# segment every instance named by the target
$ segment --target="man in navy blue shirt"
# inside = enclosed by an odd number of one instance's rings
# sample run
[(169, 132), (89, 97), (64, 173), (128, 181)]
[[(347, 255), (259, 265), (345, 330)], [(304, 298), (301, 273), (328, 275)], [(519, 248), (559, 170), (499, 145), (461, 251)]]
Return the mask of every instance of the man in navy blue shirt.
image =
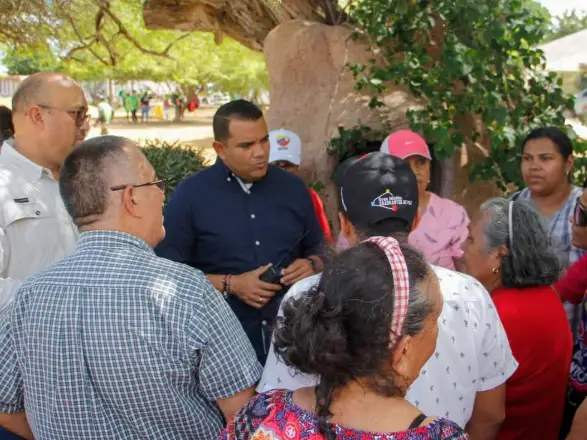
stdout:
[(214, 145), (218, 158), (214, 165), (189, 177), (178, 186), (167, 207), (165, 219), (166, 237), (156, 250), (158, 255), (202, 270), (217, 289), (224, 294), (252, 343), (260, 362), (264, 365), (271, 338), (271, 328), (283, 295), (289, 286), (323, 269), (321, 255), (323, 236), (306, 186), (298, 177), (268, 164), (270, 146), (267, 126), (260, 108), (245, 100), (237, 100), (224, 105), (218, 109), (213, 119)]

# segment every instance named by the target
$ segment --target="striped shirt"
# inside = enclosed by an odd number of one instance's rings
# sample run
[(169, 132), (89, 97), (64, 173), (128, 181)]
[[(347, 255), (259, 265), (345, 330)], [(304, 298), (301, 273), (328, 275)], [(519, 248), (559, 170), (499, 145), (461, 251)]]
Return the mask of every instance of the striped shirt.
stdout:
[(214, 289), (201, 272), (184, 265), (157, 257), (147, 243), (129, 234), (111, 231), (84, 232), (74, 253), (46, 271), (25, 281), (12, 305), (0, 315), (0, 412), (11, 413), (24, 411), (36, 439), (209, 439), (218, 437), (224, 422), (215, 400), (229, 397), (255, 384), (262, 373), (254, 352), (240, 324), (220, 294)]

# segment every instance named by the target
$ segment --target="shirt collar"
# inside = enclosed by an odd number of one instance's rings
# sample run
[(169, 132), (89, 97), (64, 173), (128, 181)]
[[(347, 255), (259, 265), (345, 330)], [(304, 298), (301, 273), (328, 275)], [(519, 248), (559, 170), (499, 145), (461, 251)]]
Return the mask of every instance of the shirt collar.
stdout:
[(15, 149), (13, 141), (5, 141), (1, 150), (1, 155), (3, 159), (18, 168), (23, 175), (31, 181), (35, 181), (40, 179), (44, 176), (54, 181), (51, 171), (35, 163), (23, 155)]
[[(230, 170), (222, 160), (218, 156), (213, 167), (217, 167), (222, 174), (223, 178), (226, 177), (236, 178), (237, 180), (241, 182), (241, 185), (247, 185), (243, 180)], [(251, 185), (255, 185), (267, 177), (271, 171), (271, 166), (269, 166), (267, 173), (261, 180), (252, 183)]]
[(131, 234), (112, 230), (98, 230), (94, 231), (89, 231), (81, 233), (78, 243), (77, 248), (83, 250), (83, 249), (102, 248), (133, 248), (137, 250), (145, 251), (154, 254), (153, 248), (143, 240)]

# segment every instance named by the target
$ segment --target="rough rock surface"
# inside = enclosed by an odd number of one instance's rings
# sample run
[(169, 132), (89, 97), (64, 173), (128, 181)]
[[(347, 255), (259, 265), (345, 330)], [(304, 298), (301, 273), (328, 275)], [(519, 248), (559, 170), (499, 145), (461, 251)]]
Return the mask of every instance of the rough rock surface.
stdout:
[[(347, 62), (366, 62), (372, 56), (365, 51), (362, 44), (351, 39), (351, 29), (341, 26), (332, 26), (300, 20), (294, 20), (277, 26), (268, 36), (263, 47), (270, 78), (270, 106), (268, 114), (268, 122), (271, 129), (286, 128), (299, 134), (303, 143), (302, 176), (307, 181), (320, 181), (326, 185), (323, 196), (329, 218), (335, 220), (337, 211), (335, 191), (330, 178), (337, 162), (326, 151), (329, 140), (337, 135), (339, 126), (350, 127), (360, 123), (367, 125), (376, 130), (381, 129), (384, 121), (388, 121), (393, 129), (407, 128), (406, 111), (418, 105), (417, 101), (399, 86), (394, 89), (385, 97), (386, 108), (379, 110), (369, 109), (369, 96), (355, 89), (353, 76), (345, 67)], [(458, 152), (452, 161), (444, 161), (448, 165), (443, 172), (442, 196), (451, 198), (464, 205), (471, 215), (481, 202), (498, 193), (492, 182), (469, 182), (470, 165), (484, 158), (478, 147), (469, 147), (462, 153)]]

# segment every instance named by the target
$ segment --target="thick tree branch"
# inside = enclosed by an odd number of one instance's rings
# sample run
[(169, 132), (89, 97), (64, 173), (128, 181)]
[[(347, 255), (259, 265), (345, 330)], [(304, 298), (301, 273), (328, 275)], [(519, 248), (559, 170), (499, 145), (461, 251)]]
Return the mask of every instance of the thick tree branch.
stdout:
[(98, 0), (98, 4), (101, 9), (118, 27), (118, 33), (123, 35), (133, 46), (143, 53), (154, 56), (174, 59), (169, 53), (173, 46), (179, 41), (189, 36), (189, 33), (184, 33), (173, 41), (162, 51), (157, 51), (146, 48), (137, 40), (133, 36), (126, 28), (120, 19), (115, 15), (111, 9), (108, 1)]
[(95, 37), (89, 37), (92, 39), (88, 42), (84, 41), (90, 39), (83, 36), (75, 24), (75, 22), (69, 14), (64, 14), (65, 18), (72, 27), (73, 30), (80, 42), (84, 42), (82, 45), (72, 49), (66, 54), (65, 58), (70, 58), (75, 53), (82, 50), (87, 50), (100, 62), (104, 65), (108, 67), (110, 66), (108, 62), (97, 53), (92, 47), (97, 41)]

